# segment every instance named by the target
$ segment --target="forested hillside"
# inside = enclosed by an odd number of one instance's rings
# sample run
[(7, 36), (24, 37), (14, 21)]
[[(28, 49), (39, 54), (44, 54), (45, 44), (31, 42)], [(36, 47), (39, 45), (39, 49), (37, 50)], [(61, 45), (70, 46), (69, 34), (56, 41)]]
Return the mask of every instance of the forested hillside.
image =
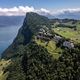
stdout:
[[(19, 30), (17, 37), (16, 37), (11, 45), (6, 49), (2, 55), (2, 59), (6, 60), (6, 61), (10, 60), (9, 65), (8, 65), (2, 70), (3, 74), (0, 77), (5, 75), (7, 73), (5, 80), (79, 80), (80, 78), (80, 47), (79, 40), (75, 41), (72, 39), (68, 37), (66, 37), (61, 34), (60, 33), (61, 29), (67, 28), (67, 30), (72, 30), (73, 33), (73, 30), (76, 34), (77, 30), (79, 31), (79, 28), (80, 24), (78, 20), (62, 19), (64, 20), (55, 19), (51, 20), (46, 17), (30, 12), (32, 13), (27, 13), (23, 23), (23, 25)], [(2, 79), (3, 80), (4, 80), (3, 76)], [(79, 33), (78, 34), (79, 36)]]

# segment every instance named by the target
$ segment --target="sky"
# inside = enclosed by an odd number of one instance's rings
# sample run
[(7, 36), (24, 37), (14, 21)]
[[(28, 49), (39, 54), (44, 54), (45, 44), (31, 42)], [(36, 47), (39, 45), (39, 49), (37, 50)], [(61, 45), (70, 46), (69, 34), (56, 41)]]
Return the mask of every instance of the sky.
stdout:
[(47, 13), (56, 14), (57, 13), (61, 13), (65, 10), (74, 11), (80, 11), (80, 0), (0, 0), (0, 15), (23, 15), (27, 12), (31, 12), (44, 13), (44, 14)]
[(49, 9), (53, 9), (57, 8), (55, 9), (64, 8), (76, 8), (80, 7), (80, 0), (0, 0), (0, 7), (8, 7), (21, 6), (32, 6), (36, 8), (41, 8), (41, 7)]

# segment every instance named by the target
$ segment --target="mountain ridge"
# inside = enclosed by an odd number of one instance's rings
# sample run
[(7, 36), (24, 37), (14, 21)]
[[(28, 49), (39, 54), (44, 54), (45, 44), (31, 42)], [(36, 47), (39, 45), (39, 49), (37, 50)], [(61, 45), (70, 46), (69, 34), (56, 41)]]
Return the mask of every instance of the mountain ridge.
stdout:
[[(37, 15), (39, 14), (33, 13), (27, 13), (23, 23), (23, 25), (19, 30), (19, 32), (17, 36), (14, 40), (12, 44), (13, 45), (8, 46), (11, 48), (12, 46), (14, 50), (16, 46), (17, 47), (19, 45), (25, 45), (30, 42), (32, 36), (36, 31), (37, 33), (37, 30), (41, 27), (37, 26), (37, 25), (41, 24), (39, 25), (43, 24), (41, 25), (46, 24), (47, 24), (48, 20), (48, 18), (41, 16)], [(1, 55), (6, 54), (5, 52), (9, 49), (5, 50), (3, 54)], [(13, 51), (12, 49), (11, 53)], [(34, 23), (35, 21), (35, 25)], [(38, 20), (37, 21), (37, 19), (38, 19)], [(40, 23), (40, 22), (41, 22), (42, 23)], [(45, 23), (45, 22), (46, 22), (47, 23)], [(31, 32), (31, 30), (32, 30), (32, 31)]]
[[(2, 55), (2, 59), (9, 60), (10, 58), (10, 64), (4, 69), (3, 70), (3, 75), (8, 72), (7, 76), (5, 80), (79, 80), (80, 78), (80, 53), (80, 44), (76, 44), (75, 47), (70, 49), (66, 47), (62, 47), (62, 44), (64, 40), (70, 41), (68, 40), (70, 39), (66, 40), (68, 39), (62, 37), (58, 34), (55, 35), (55, 32), (50, 28), (54, 28), (56, 26), (52, 25), (56, 23), (57, 21), (60, 26), (62, 23), (62, 22), (58, 20), (55, 20), (51, 22), (49, 19), (43, 16), (30, 12), (32, 13), (27, 13), (23, 23), (23, 25), (19, 30), (17, 37), (15, 38), (13, 42), (6, 50)], [(70, 26), (73, 24), (75, 25), (77, 23), (71, 23), (76, 21), (75, 20), (71, 20), (69, 27), (73, 30), (74, 30), (74, 26)], [(56, 42), (55, 43), (53, 37), (56, 36), (60, 39), (59, 43)], [(55, 58), (52, 56), (56, 54), (58, 54), (58, 58)], [(68, 20), (64, 20), (64, 22), (68, 23)], [(64, 25), (63, 27), (65, 27)]]

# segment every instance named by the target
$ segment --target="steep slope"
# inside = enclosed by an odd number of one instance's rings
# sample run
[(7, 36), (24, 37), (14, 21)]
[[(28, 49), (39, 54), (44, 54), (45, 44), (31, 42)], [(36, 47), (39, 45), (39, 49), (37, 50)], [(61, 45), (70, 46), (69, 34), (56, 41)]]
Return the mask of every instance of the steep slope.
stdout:
[(19, 50), (20, 46), (22, 47), (23, 45), (23, 47), (28, 43), (30, 42), (33, 35), (37, 33), (41, 26), (39, 25), (47, 25), (49, 28), (49, 22), (48, 18), (47, 18), (43, 16), (41, 16), (35, 13), (27, 13), (23, 23), (23, 26), (20, 28), (17, 36), (13, 42), (12, 45), (8, 46), (10, 47), (6, 49), (2, 55), (2, 57), (12, 58), (11, 57), (16, 55), (18, 54), (16, 54), (18, 50), (19, 52), (18, 48)]
[[(22, 80), (31, 79), (29, 80), (33, 79), (38, 80), (40, 78), (41, 80), (43, 79), (47, 80), (45, 79), (48, 79), (47, 73), (48, 75), (49, 69), (48, 64), (52, 65), (53, 60), (51, 56), (45, 48), (36, 44), (34, 40), (33, 42), (33, 36), (37, 34), (35, 33), (38, 33), (39, 29), (43, 27), (40, 25), (46, 25), (47, 27), (51, 27), (49, 26), (49, 22), (48, 18), (41, 16), (35, 13), (27, 13), (27, 14), (22, 27), (21, 27), (17, 36), (13, 42), (5, 52), (3, 53), (2, 58), (9, 59), (9, 57), (12, 61), (12, 65), (11, 63), (5, 70), (5, 72), (9, 72), (7, 79), (8, 80)], [(36, 70), (36, 75), (35, 73)], [(48, 67), (48, 71), (47, 69)], [(51, 76), (50, 74), (49, 76)], [(29, 75), (30, 74), (32, 75)]]
[[(7, 59), (11, 59), (11, 64), (8, 65), (4, 70), (2, 75), (1, 75), (2, 77), (8, 72), (6, 79), (7, 80), (79, 80), (80, 78), (80, 45), (78, 44), (76, 44), (74, 49), (71, 49), (63, 48), (63, 51), (61, 53), (62, 55), (57, 58), (59, 59), (54, 59), (52, 55), (48, 52), (54, 52), (50, 50), (50, 48), (55, 50), (56, 47), (54, 46), (53, 48), (53, 43), (48, 43), (48, 45), (42, 46), (45, 42), (46, 41), (40, 40), (42, 41), (41, 43), (37, 42), (34, 40), (35, 38), (34, 36), (41, 30), (44, 25), (48, 28), (48, 27), (50, 28), (51, 27), (49, 21), (49, 19), (43, 16), (41, 16), (35, 13), (27, 13), (22, 27), (21, 27), (17, 36), (9, 48), (3, 53), (2, 58)], [(46, 47), (51, 44), (51, 46), (49, 48), (50, 51), (48, 51)], [(43, 43), (42, 45), (40, 44)]]

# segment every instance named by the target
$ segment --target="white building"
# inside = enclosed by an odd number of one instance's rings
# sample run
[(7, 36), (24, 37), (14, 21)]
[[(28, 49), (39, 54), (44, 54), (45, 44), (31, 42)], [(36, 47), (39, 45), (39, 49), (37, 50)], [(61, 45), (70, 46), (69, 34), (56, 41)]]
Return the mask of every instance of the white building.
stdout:
[(69, 49), (74, 48), (74, 44), (73, 43), (68, 41), (64, 41), (63, 44), (63, 46), (69, 48)]

